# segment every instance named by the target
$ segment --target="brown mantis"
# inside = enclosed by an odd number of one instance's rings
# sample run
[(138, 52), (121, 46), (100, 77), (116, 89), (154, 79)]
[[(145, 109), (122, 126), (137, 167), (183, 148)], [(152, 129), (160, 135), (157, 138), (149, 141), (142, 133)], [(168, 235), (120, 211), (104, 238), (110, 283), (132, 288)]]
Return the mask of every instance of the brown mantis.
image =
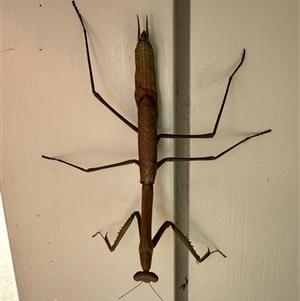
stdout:
[(265, 134), (271, 132), (271, 129), (260, 132), (247, 137), (215, 156), (197, 157), (190, 158), (170, 157), (157, 161), (157, 144), (161, 138), (213, 138), (216, 134), (233, 76), (243, 64), (245, 56), (245, 49), (243, 52), (241, 60), (236, 68), (229, 78), (224, 96), (213, 131), (209, 133), (195, 135), (173, 134), (157, 134), (157, 128), (158, 110), (157, 99), (156, 78), (154, 66), (154, 54), (149, 40), (148, 17), (146, 20), (146, 30), (141, 33), (140, 26), (138, 17), (138, 42), (135, 51), (136, 72), (135, 75), (135, 98), (138, 110), (138, 127), (132, 124), (108, 104), (95, 89), (93, 75), (86, 29), (81, 15), (73, 0), (72, 2), (81, 23), (83, 29), (91, 87), (94, 96), (128, 126), (133, 130), (138, 133), (138, 146), (139, 160), (133, 159), (108, 165), (86, 169), (66, 161), (56, 158), (46, 156), (42, 156), (43, 158), (60, 162), (78, 169), (85, 172), (92, 172), (104, 169), (116, 167), (134, 163), (138, 165), (140, 170), (140, 182), (142, 185), (142, 204), (141, 213), (137, 211), (133, 212), (120, 230), (113, 244), (110, 243), (106, 233), (105, 237), (99, 232), (92, 236), (94, 237), (99, 233), (104, 239), (110, 251), (114, 251), (136, 216), (140, 238), (139, 251), (142, 270), (134, 274), (134, 280), (148, 283), (158, 281), (158, 277), (155, 273), (150, 271), (153, 250), (167, 228), (171, 227), (198, 262), (202, 262), (213, 253), (217, 252), (226, 257), (220, 250), (211, 251), (208, 247), (206, 252), (201, 258), (196, 252), (187, 237), (170, 221), (165, 221), (152, 239), (152, 222), (153, 188), (157, 169), (167, 162), (190, 161), (199, 161), (216, 160), (246, 141)]

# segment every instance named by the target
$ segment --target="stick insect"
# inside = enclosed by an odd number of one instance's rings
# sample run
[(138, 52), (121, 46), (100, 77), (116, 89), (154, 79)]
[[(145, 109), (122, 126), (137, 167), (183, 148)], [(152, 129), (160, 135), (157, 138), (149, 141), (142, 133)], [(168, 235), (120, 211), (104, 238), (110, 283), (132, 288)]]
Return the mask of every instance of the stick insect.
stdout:
[(181, 232), (173, 222), (169, 221), (165, 221), (152, 239), (152, 223), (153, 189), (157, 169), (167, 162), (192, 161), (212, 161), (218, 159), (227, 153), (248, 140), (271, 132), (271, 129), (260, 132), (247, 137), (215, 156), (185, 158), (179, 157), (167, 157), (157, 162), (157, 146), (160, 139), (165, 138), (171, 139), (180, 138), (213, 138), (216, 134), (221, 117), (226, 101), (232, 79), (243, 63), (245, 58), (245, 49), (243, 52), (242, 57), (238, 65), (229, 78), (221, 106), (212, 132), (203, 134), (194, 135), (157, 133), (158, 107), (157, 98), (156, 78), (154, 66), (154, 53), (149, 39), (148, 18), (146, 18), (146, 30), (141, 33), (139, 19), (137, 15), (138, 29), (138, 40), (135, 52), (135, 62), (136, 66), (135, 81), (136, 90), (134, 94), (138, 112), (138, 127), (132, 124), (105, 101), (95, 88), (86, 27), (85, 26), (81, 15), (74, 1), (72, 3), (82, 26), (84, 36), (88, 67), (91, 86), (93, 95), (106, 107), (115, 115), (134, 131), (138, 133), (138, 153), (139, 159), (133, 159), (98, 167), (84, 168), (58, 158), (43, 156), (43, 158), (60, 162), (85, 172), (93, 172), (105, 169), (131, 164), (138, 164), (140, 172), (140, 182), (142, 185), (142, 196), (141, 213), (137, 211), (133, 212), (121, 228), (113, 244), (110, 243), (107, 234), (103, 236), (100, 231), (93, 235), (94, 238), (98, 233), (102, 236), (108, 247), (111, 252), (115, 250), (135, 217), (137, 220), (140, 239), (139, 248), (140, 260), (142, 271), (139, 271), (133, 276), (134, 280), (147, 283), (158, 281), (158, 277), (155, 273), (150, 271), (153, 250), (157, 244), (167, 228), (171, 227), (179, 238), (198, 262), (202, 262), (212, 254), (217, 252), (226, 257), (221, 251), (217, 249), (212, 251), (207, 246), (207, 251), (201, 258), (196, 252), (188, 238)]

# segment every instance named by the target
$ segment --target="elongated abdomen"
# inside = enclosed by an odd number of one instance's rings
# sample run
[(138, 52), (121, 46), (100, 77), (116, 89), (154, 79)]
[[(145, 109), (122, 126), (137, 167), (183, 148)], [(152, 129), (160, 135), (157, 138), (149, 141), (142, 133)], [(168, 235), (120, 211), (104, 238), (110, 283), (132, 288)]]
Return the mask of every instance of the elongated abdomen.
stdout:
[(135, 53), (136, 68), (135, 81), (136, 88), (135, 93), (135, 98), (138, 109), (138, 145), (139, 155), (140, 177), (140, 182), (143, 184), (154, 184), (157, 166), (157, 119), (158, 115), (156, 81), (154, 65), (154, 54), (146, 32), (144, 31), (139, 38)]
[(153, 101), (149, 96), (145, 96), (141, 98), (140, 103), (138, 109), (138, 146), (139, 156), (140, 178), (140, 182), (143, 184), (153, 184), (155, 180), (156, 171), (157, 167), (157, 113), (156, 106), (154, 106)]

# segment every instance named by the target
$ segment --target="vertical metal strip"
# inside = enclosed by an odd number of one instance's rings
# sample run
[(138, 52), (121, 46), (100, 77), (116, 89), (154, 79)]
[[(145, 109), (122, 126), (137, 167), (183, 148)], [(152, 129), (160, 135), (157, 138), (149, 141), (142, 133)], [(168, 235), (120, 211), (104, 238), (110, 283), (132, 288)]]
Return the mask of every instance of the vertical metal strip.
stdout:
[[(174, 69), (175, 89), (174, 93), (175, 97), (175, 114), (174, 119), (175, 123), (174, 130), (176, 134), (190, 134), (190, 126), (189, 122), (190, 116), (190, 0), (175, 0), (174, 5)], [(174, 218), (175, 223), (187, 236), (189, 231), (189, 162), (177, 162), (174, 168), (175, 197)], [(174, 295), (176, 301), (188, 301), (188, 286), (183, 290), (182, 286), (185, 282), (185, 277), (188, 278), (188, 258), (189, 254), (187, 249), (178, 238), (175, 238), (175, 264)], [(175, 141), (175, 157), (190, 157), (190, 152), (189, 139), (181, 139)]]

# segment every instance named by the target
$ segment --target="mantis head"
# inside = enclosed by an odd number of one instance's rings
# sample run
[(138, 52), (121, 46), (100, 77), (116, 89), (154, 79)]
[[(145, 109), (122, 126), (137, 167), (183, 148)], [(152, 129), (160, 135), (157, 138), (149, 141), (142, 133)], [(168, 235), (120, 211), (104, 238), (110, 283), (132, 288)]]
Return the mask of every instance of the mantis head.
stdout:
[(157, 282), (159, 278), (158, 277), (155, 273), (147, 271), (140, 271), (136, 273), (135, 273), (134, 277), (133, 275), (134, 280), (139, 282), (141, 281), (147, 283), (153, 282)]

